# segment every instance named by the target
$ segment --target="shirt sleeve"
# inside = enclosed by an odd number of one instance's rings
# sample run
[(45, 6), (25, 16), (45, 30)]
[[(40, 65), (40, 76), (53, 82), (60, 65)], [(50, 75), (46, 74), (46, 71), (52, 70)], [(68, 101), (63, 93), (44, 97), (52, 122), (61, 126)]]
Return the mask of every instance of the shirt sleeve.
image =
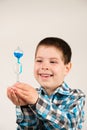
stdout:
[(49, 125), (55, 128), (67, 130), (71, 128), (73, 130), (77, 129), (76, 128), (80, 129), (82, 128), (82, 124), (84, 120), (84, 110), (83, 110), (85, 102), (85, 98), (84, 94), (80, 93), (82, 92), (78, 90), (78, 95), (77, 93), (73, 94), (69, 97), (69, 101), (68, 99), (66, 104), (62, 104), (66, 106), (65, 107), (60, 109), (51, 102), (47, 100), (41, 96), (39, 94), (39, 98), (38, 101), (36, 105), (36, 112), (39, 118), (42, 118), (42, 120), (46, 120), (48, 124), (49, 127)]
[(22, 130), (18, 128), (26, 129), (31, 128), (35, 130), (39, 125), (38, 119), (42, 120), (44, 123), (45, 128), (47, 128), (49, 130), (55, 129), (60, 130), (67, 130), (69, 129), (76, 130), (77, 127), (79, 129), (77, 130), (81, 130), (82, 128), (82, 124), (84, 120), (84, 112), (85, 98), (84, 94), (82, 94), (79, 90), (77, 95), (77, 93), (72, 94), (69, 98), (66, 103), (62, 104), (61, 107), (57, 106), (52, 102), (50, 100), (46, 100), (46, 98), (45, 98), (40, 95), (39, 96), (37, 103), (34, 105), (27, 105), (29, 106), (20, 107), (21, 110), (23, 115), (22, 120), (19, 120), (17, 116), (17, 118), (18, 130)]
[(33, 111), (31, 110), (29, 106), (22, 106), (20, 107), (16, 106), (16, 117), (17, 117), (16, 121), (17, 125), (18, 123), (17, 130), (23, 130), (27, 129), (25, 130), (31, 129), (29, 130), (34, 130), (38, 129), (38, 121), (36, 115), (34, 113), (34, 108), (35, 110), (34, 106), (32, 107)]

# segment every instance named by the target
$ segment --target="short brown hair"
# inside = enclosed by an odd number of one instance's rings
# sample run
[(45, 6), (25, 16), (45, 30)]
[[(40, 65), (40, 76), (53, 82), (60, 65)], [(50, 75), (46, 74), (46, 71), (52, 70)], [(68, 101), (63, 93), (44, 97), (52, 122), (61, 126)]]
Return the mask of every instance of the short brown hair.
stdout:
[(36, 48), (35, 55), (36, 56), (39, 46), (45, 45), (46, 46), (51, 46), (55, 47), (60, 50), (62, 51), (64, 60), (64, 64), (68, 64), (71, 60), (72, 53), (71, 48), (68, 44), (67, 42), (60, 38), (54, 37), (47, 37), (45, 38), (39, 42)]

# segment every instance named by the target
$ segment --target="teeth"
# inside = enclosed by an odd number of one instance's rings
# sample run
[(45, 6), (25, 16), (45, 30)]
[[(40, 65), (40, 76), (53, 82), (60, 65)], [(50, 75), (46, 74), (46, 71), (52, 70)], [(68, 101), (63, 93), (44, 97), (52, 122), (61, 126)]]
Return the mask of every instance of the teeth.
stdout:
[(51, 76), (48, 74), (40, 74), (43, 76)]
[(39, 74), (42, 76), (52, 76), (52, 74)]

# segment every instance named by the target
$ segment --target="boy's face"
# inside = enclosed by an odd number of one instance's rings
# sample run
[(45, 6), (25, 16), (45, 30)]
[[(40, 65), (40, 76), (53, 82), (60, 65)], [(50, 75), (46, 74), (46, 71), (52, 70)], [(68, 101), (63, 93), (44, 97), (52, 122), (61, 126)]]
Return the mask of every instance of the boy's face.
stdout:
[(54, 47), (40, 46), (39, 47), (35, 58), (34, 73), (36, 79), (43, 88), (45, 88), (45, 89), (49, 95), (53, 93), (58, 86), (61, 85), (64, 80), (64, 78), (67, 74), (69, 71), (71, 66), (70, 63), (65, 65), (63, 59), (63, 55), (61, 51)]

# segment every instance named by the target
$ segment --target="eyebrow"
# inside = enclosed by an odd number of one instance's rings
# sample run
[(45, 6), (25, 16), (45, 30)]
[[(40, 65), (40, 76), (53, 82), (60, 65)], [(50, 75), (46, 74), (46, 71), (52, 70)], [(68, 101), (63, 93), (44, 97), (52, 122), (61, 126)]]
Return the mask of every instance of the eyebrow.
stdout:
[(36, 60), (37, 58), (44, 59), (52, 59), (50, 60), (55, 59), (53, 60), (57, 60), (59, 59), (55, 57), (47, 58), (39, 57), (35, 57)]

